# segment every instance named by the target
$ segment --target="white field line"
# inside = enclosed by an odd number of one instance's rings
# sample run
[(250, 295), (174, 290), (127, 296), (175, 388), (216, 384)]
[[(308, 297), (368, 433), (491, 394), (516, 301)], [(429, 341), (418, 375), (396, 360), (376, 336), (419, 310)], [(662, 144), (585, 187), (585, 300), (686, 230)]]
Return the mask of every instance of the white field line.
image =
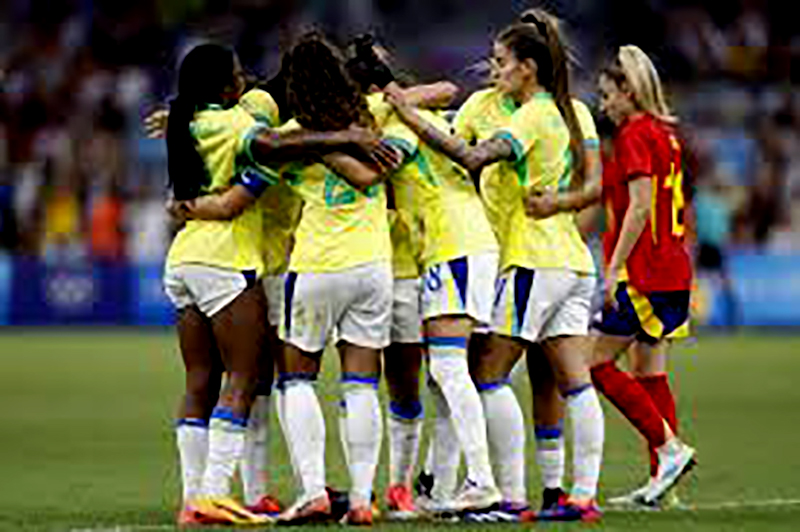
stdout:
[[(670, 512), (712, 511), (730, 509), (759, 508), (779, 507), (800, 506), (800, 499), (768, 499), (760, 500), (725, 501), (693, 504), (659, 511), (659, 513)], [(176, 530), (176, 525), (170, 524), (152, 525), (130, 524), (91, 528), (73, 528), (68, 532), (142, 532), (168, 530)], [(646, 513), (649, 511), (620, 507), (605, 507), (604, 511), (608, 513)]]

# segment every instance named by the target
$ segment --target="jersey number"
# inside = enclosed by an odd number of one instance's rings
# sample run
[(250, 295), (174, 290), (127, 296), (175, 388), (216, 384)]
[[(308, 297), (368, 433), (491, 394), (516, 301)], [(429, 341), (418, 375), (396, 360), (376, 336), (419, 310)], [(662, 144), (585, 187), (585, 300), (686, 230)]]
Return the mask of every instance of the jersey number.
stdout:
[(671, 163), (670, 169), (670, 173), (667, 177), (664, 184), (665, 189), (672, 189), (672, 234), (679, 237), (684, 235), (685, 230), (684, 221), (685, 198), (683, 188), (683, 173), (679, 168), (676, 173), (675, 163)]

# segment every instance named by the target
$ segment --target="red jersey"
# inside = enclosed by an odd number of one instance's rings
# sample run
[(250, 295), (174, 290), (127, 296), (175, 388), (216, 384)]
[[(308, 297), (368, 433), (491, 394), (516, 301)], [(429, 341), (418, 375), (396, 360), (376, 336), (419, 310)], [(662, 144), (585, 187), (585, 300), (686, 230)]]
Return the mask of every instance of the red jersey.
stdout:
[(604, 242), (606, 261), (610, 260), (618, 240), (624, 217), (629, 205), (628, 183), (634, 179), (651, 178), (653, 188), (650, 218), (626, 263), (628, 282), (641, 293), (690, 290), (692, 281), (691, 259), (684, 244), (684, 227), (685, 204), (680, 143), (672, 127), (646, 114), (623, 122), (615, 134), (613, 159), (604, 159), (603, 182), (603, 200), (606, 207), (607, 227)]

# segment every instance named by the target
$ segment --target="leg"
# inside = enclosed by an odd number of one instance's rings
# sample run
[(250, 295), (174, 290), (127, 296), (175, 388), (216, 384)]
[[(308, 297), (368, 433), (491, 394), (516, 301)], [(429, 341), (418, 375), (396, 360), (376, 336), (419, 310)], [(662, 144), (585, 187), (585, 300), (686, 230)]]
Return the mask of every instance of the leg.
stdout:
[(559, 392), (554, 372), (540, 344), (532, 344), (527, 350), (527, 365), (531, 386), (533, 405), (534, 428), (536, 443), (535, 456), (542, 477), (543, 493), (542, 508), (551, 508), (556, 505), (563, 493), (563, 480), (565, 468), (565, 439), (563, 433), (564, 401)]
[[(655, 345), (651, 345), (644, 342), (635, 342), (632, 347), (633, 353), (631, 368), (631, 372), (642, 387), (648, 394), (659, 412), (675, 435), (678, 434), (676, 410), (674, 398), (670, 389), (668, 377), (666, 370), (666, 360), (670, 341), (665, 339)], [(654, 447), (648, 446), (650, 458), (650, 477), (656, 477), (658, 470), (658, 457)]]
[[(481, 506), (490, 499), (499, 498), (492, 473), (488, 455), (488, 445), (486, 437), (486, 423), (480, 398), (469, 374), (467, 355), (467, 343), (473, 327), (473, 321), (466, 317), (443, 316), (427, 320), (425, 326), (430, 358), (429, 372), (445, 399), (451, 414), (450, 418), (466, 458), (468, 473), (468, 482), (473, 484), (487, 495), (486, 501), (480, 500)], [(455, 505), (468, 502), (456, 500)], [(493, 499), (492, 504), (499, 501)]]
[(483, 351), (473, 363), (472, 376), (478, 389), (486, 417), (488, 442), (495, 467), (496, 478), (504, 501), (510, 511), (520, 511), (528, 508), (525, 478), (525, 432), (524, 421), (521, 409), (510, 384), (510, 374), (525, 350), (525, 344), (513, 338), (492, 334), (486, 340)]
[(573, 432), (573, 472), (574, 480), (570, 499), (579, 504), (586, 504), (596, 498), (604, 440), (604, 416), (598, 397), (592, 385), (586, 355), (591, 345), (589, 337), (562, 337), (549, 338), (541, 344), (553, 368), (560, 391), (565, 398), (567, 414), (571, 421)]
[(239, 464), (244, 453), (245, 433), (257, 377), (259, 360), (263, 353), (264, 343), (264, 329), (266, 321), (264, 298), (261, 288), (254, 286), (246, 289), (230, 303), (210, 318), (211, 324), (228, 376), (223, 392), (212, 414), (210, 430), (208, 463), (203, 483), (204, 494), (210, 497), (227, 497), (230, 493), (230, 486), (235, 467)]
[(270, 418), (273, 380), (275, 369), (274, 360), (282, 347), (275, 328), (270, 325), (266, 330), (265, 354), (259, 359), (258, 380), (246, 432), (244, 456), (240, 468), (245, 503), (258, 513), (276, 514), (280, 511), (277, 501), (268, 494), (270, 439)]
[(351, 480), (350, 500), (351, 510), (365, 510), (371, 512), (372, 490), (380, 452), (381, 439), (383, 431), (377, 388), (381, 372), (380, 353), (378, 349), (361, 347), (342, 341), (339, 345), (342, 372), (343, 398), (345, 413), (345, 438), (347, 446), (348, 464)]
[(209, 321), (192, 305), (179, 311), (177, 327), (181, 352), (186, 372), (186, 391), (180, 406), (176, 431), (177, 441), (180, 457), (183, 486), (183, 505), (200, 496), (208, 449), (208, 422), (219, 394), (223, 369)]

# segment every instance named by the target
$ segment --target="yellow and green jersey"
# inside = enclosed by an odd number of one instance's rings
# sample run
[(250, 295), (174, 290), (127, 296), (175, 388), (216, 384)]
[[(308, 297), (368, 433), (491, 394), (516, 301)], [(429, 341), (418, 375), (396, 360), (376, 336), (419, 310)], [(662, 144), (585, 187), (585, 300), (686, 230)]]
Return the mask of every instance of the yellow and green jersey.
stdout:
[[(294, 242), (289, 265), (291, 271), (302, 273), (319, 273), (340, 271), (371, 262), (391, 261), (392, 253), (389, 230), (385, 188), (382, 182), (359, 190), (323, 164), (312, 159), (287, 163), (281, 169), (281, 176), (303, 203), (299, 221), (294, 236)], [(300, 126), (293, 120), (282, 126), (281, 130), (290, 130)]]
[[(302, 202), (286, 183), (282, 181), (276, 185), (268, 188), (261, 197), (259, 204), (263, 210), (263, 256), (266, 275), (279, 275), (287, 271), (292, 247), (293, 235), (299, 221)], [(259, 89), (253, 89), (244, 94), (238, 103), (260, 123), (272, 129), (281, 126), (279, 108), (269, 93)]]
[[(593, 273), (595, 269), (591, 254), (581, 237), (573, 213), (561, 213), (545, 219), (538, 220), (527, 216), (524, 210), (524, 199), (531, 190), (555, 189), (564, 190), (569, 186), (572, 172), (569, 131), (550, 93), (538, 93), (514, 113), (507, 125), (500, 128), (494, 135), (509, 140), (513, 149), (512, 159), (495, 164), (481, 182), (486, 192), (484, 199), (492, 204), (490, 210), (497, 213), (497, 230), (501, 236), (501, 269), (517, 266), (527, 268), (564, 268), (583, 273)], [(591, 116), (581, 103), (576, 109), (585, 139), (589, 144), (597, 142), (597, 134)]]
[[(389, 206), (390, 237), (392, 245), (392, 256), (393, 276), (398, 279), (411, 279), (419, 277), (421, 273), (420, 254), (422, 244), (417, 215), (414, 209), (414, 196), (413, 191), (399, 184), (390, 183), (392, 200)], [(370, 112), (385, 136), (389, 134), (389, 140), (394, 138), (396, 142), (414, 144), (416, 136), (412, 131), (392, 118), (394, 114), (394, 109), (385, 99), (384, 94), (379, 92), (368, 96), (367, 101)]]
[[(190, 126), (197, 150), (205, 163), (206, 175), (197, 177), (206, 180), (202, 188), (202, 193), (218, 193), (238, 184), (245, 186), (254, 196), (259, 197), (270, 185), (278, 183), (278, 174), (255, 162), (250, 151), (250, 146), (255, 135), (265, 127), (240, 105), (226, 108), (216, 105), (210, 105), (196, 111)], [(233, 220), (216, 221), (190, 220), (176, 236), (170, 248), (167, 258), (167, 265), (172, 266), (183, 264), (200, 264), (235, 270), (255, 270), (258, 276), (263, 274), (263, 233), (262, 210), (254, 204)]]

